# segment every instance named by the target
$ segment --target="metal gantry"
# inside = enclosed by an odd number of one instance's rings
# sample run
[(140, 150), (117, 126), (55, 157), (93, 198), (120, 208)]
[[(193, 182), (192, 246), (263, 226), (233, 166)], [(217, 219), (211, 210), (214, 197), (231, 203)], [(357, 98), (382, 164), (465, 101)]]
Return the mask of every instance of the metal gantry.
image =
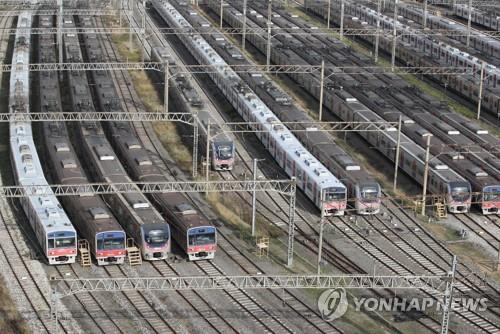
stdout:
[(123, 121), (128, 122), (143, 121), (147, 122), (156, 121), (167, 121), (180, 122), (192, 125), (194, 122), (194, 116), (190, 113), (183, 113), (145, 112), (89, 112), (83, 111), (81, 112), (46, 112), (0, 113), (0, 122), (9, 122), (13, 121), (24, 122), (50, 122), (59, 121), (64, 122), (87, 121), (101, 121), (119, 122)]
[(184, 193), (217, 192), (239, 192), (266, 191), (277, 192), (287, 196), (294, 197), (296, 189), (294, 180), (260, 180), (256, 181), (236, 180), (222, 180), (220, 181), (175, 181), (153, 182), (139, 182), (105, 183), (69, 184), (35, 185), (21, 186), (0, 186), (0, 196), (11, 198), (20, 198), (28, 196), (42, 196), (46, 195), (65, 196), (94, 195), (100, 195), (122, 193), (159, 193), (180, 192)]
[[(450, 275), (454, 276), (454, 272), (446, 275), (413, 275), (401, 276), (355, 274), (351, 275), (259, 275), (237, 276), (183, 276), (161, 277), (133, 277), (113, 278), (65, 279), (51, 278), (50, 283), (50, 306), (51, 316), (54, 322), (54, 327), (57, 331), (58, 315), (58, 306), (60, 299), (66, 297), (81, 293), (115, 292), (128, 291), (160, 291), (164, 292), (194, 290), (226, 290), (233, 291), (239, 289), (293, 289), (333, 289), (337, 288), (352, 289), (402, 289), (423, 290), (432, 294), (437, 298), (443, 297), (446, 301), (451, 300), (454, 281), (449, 279)], [(446, 308), (447, 312), (443, 312), (443, 319), (448, 319), (452, 308)]]
[[(211, 65), (169, 65), (169, 68), (178, 70), (177, 74), (204, 74), (217, 73), (221, 70), (230, 68), (236, 73), (256, 73), (283, 74), (291, 74), (302, 73), (309, 74), (320, 73), (321, 69), (321, 65), (268, 65), (253, 64), (251, 65), (219, 65), (215, 66)], [(437, 75), (455, 75), (474, 74), (473, 68), (463, 67), (446, 66), (440, 67), (424, 67), (394, 66), (395, 69), (377, 66), (325, 66), (325, 70), (328, 74), (325, 75), (325, 79), (336, 75), (349, 74), (387, 74), (391, 73), (402, 74)], [(155, 62), (110, 62), (106, 63), (45, 63), (24, 65), (31, 71), (112, 71), (135, 70), (151, 70), (161, 72), (165, 72), (165, 67), (163, 63)], [(10, 72), (15, 65), (7, 64), (0, 64), (0, 72)]]
[(60, 298), (82, 293), (129, 291), (172, 291), (195, 290), (276, 289), (325, 289), (332, 288), (359, 289), (421, 289), (434, 294), (443, 295), (449, 282), (448, 275), (416, 275), (400, 276), (354, 274), (350, 275), (275, 275), (221, 276), (190, 276), (146, 277), (96, 278), (78, 278), (74, 279), (54, 278), (50, 280), (51, 290), (56, 292)]

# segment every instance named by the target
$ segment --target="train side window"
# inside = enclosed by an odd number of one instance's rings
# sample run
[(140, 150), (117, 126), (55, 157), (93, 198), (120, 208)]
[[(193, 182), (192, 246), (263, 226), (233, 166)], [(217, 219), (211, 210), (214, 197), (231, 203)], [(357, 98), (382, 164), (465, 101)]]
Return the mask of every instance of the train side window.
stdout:
[(307, 189), (311, 191), (312, 191), (312, 184), (313, 183), (309, 182), (307, 184)]

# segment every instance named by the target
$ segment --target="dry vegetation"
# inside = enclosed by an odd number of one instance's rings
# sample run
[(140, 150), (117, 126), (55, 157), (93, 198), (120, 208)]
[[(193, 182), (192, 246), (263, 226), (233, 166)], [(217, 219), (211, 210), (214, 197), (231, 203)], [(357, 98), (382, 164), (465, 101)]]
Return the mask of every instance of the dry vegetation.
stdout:
[(27, 324), (17, 309), (8, 292), (2, 279), (0, 279), (0, 332), (3, 334), (7, 334), (30, 333), (29, 328)]

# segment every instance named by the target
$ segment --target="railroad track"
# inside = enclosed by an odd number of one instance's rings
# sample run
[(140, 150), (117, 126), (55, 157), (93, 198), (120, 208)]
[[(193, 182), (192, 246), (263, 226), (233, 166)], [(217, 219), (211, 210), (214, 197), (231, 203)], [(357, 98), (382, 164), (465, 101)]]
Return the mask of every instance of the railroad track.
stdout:
[(498, 250), (500, 243), (500, 238), (496, 235), (500, 235), (500, 227), (496, 225), (486, 216), (481, 217), (482, 222), (477, 221), (478, 217), (475, 215), (467, 214), (465, 215), (456, 215), (455, 217), (471, 231), (484, 241), (495, 250)]
[[(242, 302), (240, 303), (236, 301), (240, 306), (245, 305), (245, 303)], [(228, 252), (228, 257), (231, 258), (230, 254)], [(270, 325), (261, 324), (264, 326), (268, 326)], [(246, 300), (246, 305), (247, 303), (248, 305), (248, 300)], [(141, 131), (142, 133), (146, 133), (147, 132)], [(249, 171), (249, 168), (246, 164), (246, 166)], [(297, 314), (300, 314), (300, 312), (297, 312)], [(299, 301), (297, 300), (297, 302), (301, 302)], [(311, 309), (308, 310), (311, 311)], [(256, 320), (258, 319), (256, 318), (255, 318)], [(237, 262), (236, 260), (235, 262)], [(207, 269), (206, 267), (205, 269)], [(318, 320), (317, 318), (316, 320)], [(244, 162), (244, 159), (243, 160)], [(219, 269), (220, 271), (220, 268)], [(245, 308), (244, 309), (245, 311)]]
[[(12, 299), (17, 300), (16, 305), (28, 324), (31, 330), (41, 333), (49, 333), (55, 329), (50, 310), (50, 296), (47, 296), (48, 290), (47, 278), (41, 265), (36, 261), (29, 259), (33, 254), (29, 248), (38, 249), (38, 242), (31, 237), (32, 231), (22, 211), (17, 208), (17, 202), (9, 204), (9, 202), (3, 197), (0, 201), (0, 257), (4, 278), (11, 281), (6, 285), (10, 287)], [(56, 326), (59, 331), (65, 333), (72, 333), (81, 331), (73, 321), (59, 320)], [(4, 62), (7, 54), (7, 45), (10, 34), (1, 33), (0, 38), (0, 56)], [(11, 27), (14, 19), (10, 17), (2, 17), (0, 21), (1, 30)], [(6, 150), (10, 149), (6, 144)]]
[[(436, 322), (432, 324), (434, 330), (438, 332), (438, 326), (436, 326)], [(277, 207), (282, 209), (285, 204), (286, 207), (286, 203), (282, 203), (282, 205), (277, 205)], [(273, 210), (269, 210), (269, 212), (275, 215), (276, 215), (276, 211), (274, 208)], [(262, 203), (264, 207), (268, 205), (263, 203), (263, 202), (264, 201), (259, 201), (259, 208)], [(278, 217), (279, 219), (284, 220), (286, 221), (286, 217), (281, 216), (282, 217)], [(250, 159), (242, 159), (240, 155), (240, 161), (247, 161)], [(430, 329), (430, 325), (429, 324), (424, 324), (426, 327)], [(330, 253), (330, 259), (332, 259), (334, 255)], [(318, 221), (317, 217), (316, 216), (313, 220), (314, 221)], [(249, 166), (246, 166), (248, 171), (249, 170), (250, 170)], [(275, 221), (271, 220), (270, 221), (271, 223), (275, 223)], [(242, 198), (244, 197), (240, 194), (237, 194)], [(309, 245), (305, 245), (310, 248), (312, 247)], [(355, 272), (360, 272), (360, 270), (356, 270)], [(276, 201), (275, 199), (271, 198), (271, 200)], [(249, 202), (249, 199), (245, 201)], [(346, 270), (347, 273), (350, 270)], [(282, 213), (285, 215), (286, 216), (286, 213)], [(223, 175), (225, 174), (221, 174), (219, 175)], [(279, 213), (280, 209), (278, 209)], [(315, 244), (316, 240), (314, 240)], [(352, 270), (349, 272), (353, 272)], [(438, 322), (437, 325), (439, 324)]]
[[(390, 257), (389, 257), (378, 249), (375, 249), (373, 245), (373, 243), (368, 250), (367, 248), (367, 253), (371, 255), (374, 251), (378, 253), (378, 257), (382, 256), (384, 259), (389, 260), (390, 260)], [(408, 270), (403, 268), (402, 269), (400, 265), (399, 271), (400, 273), (404, 273), (408, 272)], [(393, 261), (390, 263), (398, 265), (398, 261), (391, 260)], [(357, 237), (362, 237), (359, 235), (357, 235)], [(348, 227), (345, 227), (346, 231)], [(412, 255), (411, 252), (410, 255)]]
[[(120, 88), (120, 92), (125, 99), (126, 100), (132, 100), (133, 95), (134, 95), (131, 91), (130, 86), (126, 85), (127, 81), (123, 72), (119, 72), (123, 75), (119, 77), (115, 75), (115, 79), (118, 83), (118, 87)], [(233, 331), (237, 331), (234, 325), (231, 324), (221, 317), (217, 317), (219, 325), (224, 324), (224, 328), (219, 329), (213, 325), (212, 328), (219, 332), (225, 332), (228, 328)], [(105, 43), (107, 45), (105, 49), (107, 54), (112, 58), (116, 58), (117, 55), (114, 49), (109, 43)], [(137, 130), (139, 134), (140, 132), (142, 141), (145, 142), (150, 140), (149, 135), (150, 137), (149, 131), (145, 131), (143, 127), (142, 129)], [(208, 301), (202, 298), (200, 294), (194, 293), (197, 296), (199, 301), (206, 306), (211, 304)], [(243, 310), (247, 312), (251, 315), (258, 321), (259, 317), (255, 314), (251, 312), (253, 310), (248, 307), (244, 307)], [(133, 107), (129, 106), (126, 107), (128, 111), (133, 111), (132, 109), (137, 110), (137, 106), (135, 104)], [(211, 319), (205, 318), (206, 322), (212, 325), (213, 316)], [(200, 316), (205, 317), (205, 315), (201, 312), (197, 311)], [(189, 301), (189, 297), (184, 297), (185, 301)], [(153, 267), (158, 267), (158, 264), (153, 264), (152, 263)], [(211, 305), (210, 307), (211, 311), (215, 310)], [(190, 293), (184, 293), (184, 292), (180, 295), (186, 295)], [(127, 86), (127, 91), (123, 90)], [(145, 133), (147, 136), (145, 139)], [(157, 269), (159, 272), (161, 271)]]

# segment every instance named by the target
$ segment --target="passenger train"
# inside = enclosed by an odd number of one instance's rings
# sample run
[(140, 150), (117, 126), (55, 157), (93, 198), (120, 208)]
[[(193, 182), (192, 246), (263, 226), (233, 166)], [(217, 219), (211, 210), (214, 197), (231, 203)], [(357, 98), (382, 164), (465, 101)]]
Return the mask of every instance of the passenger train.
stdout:
[[(243, 119), (248, 122), (256, 122), (257, 136), (266, 148), (289, 176), (296, 177), (297, 185), (317, 207), (324, 211), (326, 215), (343, 215), (346, 208), (347, 196), (346, 187), (329, 170), (307, 151), (299, 141), (282, 123), (276, 116), (254, 93), (214, 50), (200, 34), (181, 34), (179, 37), (199, 63), (214, 66), (215, 71), (209, 74), (218, 87), (222, 90), (235, 109), (239, 112)], [(191, 24), (167, 1), (156, 0), (151, 2), (154, 8), (169, 26), (176, 28), (192, 28)]]
[[(301, 123), (293, 127), (302, 130), (294, 134), (309, 151), (335, 175), (341, 178), (347, 189), (350, 209), (354, 209), (356, 213), (363, 215), (379, 213), (381, 204), (381, 188), (377, 181), (371, 176), (358, 164), (338, 145), (329, 134), (321, 131), (316, 131), (311, 124), (314, 120), (294, 104), (289, 96), (271, 80), (259, 73), (243, 73), (239, 75), (274, 113), (283, 121)], [(223, 35), (216, 33), (208, 41), (221, 56), (231, 65), (237, 66), (250, 64), (240, 52), (226, 40)], [(187, 16), (195, 28), (202, 29), (210, 23), (204, 18), (192, 14)]]
[[(193, 208), (184, 194), (178, 193), (151, 194), (150, 199), (161, 209), (161, 214), (170, 224), (166, 224), (162, 217), (155, 212), (154, 216), (148, 201), (140, 194), (141, 198), (133, 199), (130, 193), (125, 196), (143, 221), (141, 241), (136, 236), (136, 242), (142, 246), (142, 250), (147, 260), (163, 259), (165, 252), (170, 251), (170, 241), (172, 236), (186, 253), (190, 261), (201, 260), (209, 260), (214, 258), (217, 246), (216, 229), (203, 215)], [(144, 148), (130, 123), (126, 122), (109, 122), (109, 131), (112, 145), (117, 155), (132, 177), (138, 181), (153, 182), (165, 182), (169, 180), (152, 160), (150, 152)], [(101, 71), (93, 74), (93, 81), (99, 106), (105, 110), (119, 112), (123, 110), (120, 104), (114, 102), (117, 95), (110, 73)], [(98, 151), (89, 153), (92, 155), (96, 152), (100, 155), (101, 167), (94, 166), (101, 178), (109, 179), (113, 178), (113, 182), (121, 182), (118, 176), (125, 180), (119, 163), (110, 145), (100, 142)], [(92, 62), (103, 58), (101, 46), (95, 35), (89, 34), (84, 36), (86, 52)], [(86, 18), (80, 19), (82, 26), (91, 27), (92, 23)], [(111, 173), (103, 160), (114, 164)], [(138, 231), (138, 224), (128, 224)], [(163, 254), (158, 247), (164, 247)], [(130, 231), (131, 235), (141, 235)]]
[[(80, 235), (89, 242), (89, 250), (99, 265), (115, 263), (122, 263), (126, 253), (125, 244), (125, 233), (100, 196), (86, 195), (80, 196), (65, 196), (61, 200)], [(48, 159), (48, 169), (54, 180), (61, 184), (86, 184), (90, 182), (86, 176), (72, 144), (64, 122), (44, 122), (42, 128), (45, 141), (45, 152)], [(39, 82), (40, 112), (47, 113), (62, 112), (62, 107), (58, 74), (54, 72), (39, 72)], [(38, 35), (38, 62), (43, 63), (57, 63), (56, 56), (55, 40), (53, 35)], [(39, 16), (39, 26), (45, 28), (53, 27), (52, 16)]]
[[(178, 107), (182, 108), (185, 112), (191, 112), (195, 114), (201, 131), (199, 143), (199, 151), (206, 157), (206, 147), (208, 125), (210, 122), (210, 141), (209, 145), (211, 153), (210, 158), (212, 168), (217, 171), (232, 170), (235, 160), (235, 147), (233, 139), (226, 133), (221, 128), (206, 109), (203, 102), (196, 91), (190, 84), (184, 74), (180, 73), (175, 73), (169, 84), (170, 90), (174, 104)], [(153, 47), (152, 51), (151, 61), (166, 63), (167, 62), (172, 65), (175, 64), (166, 48), (162, 47)]]
[[(21, 198), (20, 202), (23, 209), (35, 234), (37, 240), (49, 264), (63, 264), (74, 263), (77, 253), (77, 238), (76, 231), (62, 207), (57, 198), (53, 194), (40, 196), (36, 195)], [(31, 44), (29, 30), (22, 30), (22, 28), (31, 28), (32, 22), (31, 14), (27, 12), (21, 12), (18, 17), (17, 30), (14, 45), (12, 68), (10, 76), (9, 103), (9, 113), (30, 113), (30, 81), (28, 65), (30, 60), (30, 54)], [(34, 185), (47, 186), (48, 183), (44, 176), (43, 171), (33, 138), (32, 130), (30, 122), (11, 121), (9, 126), (10, 134), (10, 152), (15, 181), (19, 186), (30, 186)]]
[[(481, 62), (478, 58), (449, 45), (425, 35), (414, 33), (404, 33), (399, 41), (396, 50), (396, 57), (409, 66), (422, 67), (466, 67), (470, 70), (471, 74), (443, 76), (430, 74), (429, 76), (454, 91), (474, 102), (478, 102), (478, 96)], [(496, 117), (500, 115), (500, 82), (499, 69), (494, 65), (485, 63), (484, 72), (484, 81), (482, 101), (482, 109), (492, 114)], [(378, 15), (377, 11), (362, 5), (354, 5), (346, 3), (344, 26), (348, 27), (365, 29), (368, 24), (376, 27)], [(380, 26), (387, 31), (381, 35), (379, 48), (389, 53), (392, 49), (392, 17), (380, 16)], [(308, 10), (322, 17), (326, 17), (327, 9), (322, 2), (308, 0)], [(362, 35), (360, 37), (374, 44), (374, 36)], [(410, 32), (414, 30), (408, 26), (398, 23), (399, 30), (404, 29)], [(332, 20), (340, 20), (340, 15), (332, 10)]]
[[(469, 182), (434, 156), (431, 161), (429, 176), (429, 192), (436, 194), (443, 194), (449, 211), (455, 213), (467, 212), (471, 204), (471, 186)], [(337, 74), (334, 82), (329, 78), (325, 81), (324, 106), (333, 112), (338, 117), (344, 121), (377, 122), (383, 122), (384, 119), (355, 98), (339, 85), (338, 80), (355, 80), (347, 74)], [(310, 56), (315, 51), (299, 47), (301, 42), (291, 36), (278, 36), (274, 38), (272, 49), (271, 59), (274, 63), (279, 64), (308, 65)], [(421, 184), (423, 180), (425, 150), (402, 133), (399, 163), (399, 167), (417, 182)], [(360, 134), (370, 145), (375, 147), (390, 160), (394, 162), (397, 139), (397, 132), (395, 128), (389, 128), (385, 131), (371, 132), (360, 132)], [(294, 73), (289, 76), (313, 96), (319, 99), (320, 91), (317, 77), (311, 74)], [(242, 15), (237, 9), (227, 6), (224, 12), (224, 19), (231, 27), (238, 28), (242, 26)], [(267, 43), (265, 37), (255, 34), (248, 34), (247, 39), (262, 52), (266, 53)], [(249, 29), (258, 28), (257, 17), (250, 16), (247, 22)], [(394, 114), (392, 120), (397, 119), (398, 115)], [(343, 57), (339, 52), (336, 56)]]
[[(473, 6), (471, 16), (471, 21), (475, 24), (483, 26), (496, 31), (500, 31), (500, 15), (495, 15), (494, 10), (488, 11), (484, 11), (476, 9)], [(453, 8), (454, 15), (464, 19), (468, 20), (469, 12), (469, 6), (462, 4), (455, 4)]]
[[(109, 206), (128, 235), (132, 237), (135, 243), (140, 249), (142, 256), (145, 260), (160, 260), (169, 258), (171, 247), (171, 238), (169, 225), (138, 188), (136, 193), (130, 193), (109, 195), (104, 197)], [(80, 155), (85, 157), (88, 168), (93, 179), (101, 182), (114, 183), (131, 183), (126, 171), (116, 156), (112, 147), (105, 135), (102, 127), (98, 122), (80, 122), (76, 132), (80, 145)], [(94, 112), (95, 108), (92, 102), (92, 96), (86, 74), (71, 72), (69, 76), (71, 95), (74, 110), (84, 112)], [(91, 75), (96, 93), (95, 101), (101, 110), (108, 110), (117, 104), (113, 81), (105, 71), (93, 71)], [(64, 39), (67, 60), (71, 62), (82, 62), (82, 55), (78, 38), (74, 35), (65, 34)], [(90, 49), (94, 54), (100, 52), (100, 45), (95, 35), (84, 35), (85, 46), (87, 53)], [(64, 26), (74, 28), (75, 24), (72, 19), (65, 18)], [(139, 158), (135, 163), (144, 163)], [(125, 235), (122, 231), (124, 243)]]
[[(450, 38), (460, 41), (465, 47), (467, 39), (467, 26), (453, 20), (427, 13), (427, 27), (431, 29), (442, 30), (447, 30), (456, 32), (456, 34), (448, 34), (449, 38)], [(494, 59), (500, 59), (500, 42), (499, 40), (472, 29), (470, 36), (470, 47), (480, 51), (482, 55), (489, 56)], [(418, 23), (423, 24), (424, 13), (422, 9), (416, 8), (409, 5), (398, 6), (398, 12), (406, 18)], [(495, 72), (500, 80), (498, 68)], [(463, 13), (463, 11), (457, 11), (457, 13)]]

